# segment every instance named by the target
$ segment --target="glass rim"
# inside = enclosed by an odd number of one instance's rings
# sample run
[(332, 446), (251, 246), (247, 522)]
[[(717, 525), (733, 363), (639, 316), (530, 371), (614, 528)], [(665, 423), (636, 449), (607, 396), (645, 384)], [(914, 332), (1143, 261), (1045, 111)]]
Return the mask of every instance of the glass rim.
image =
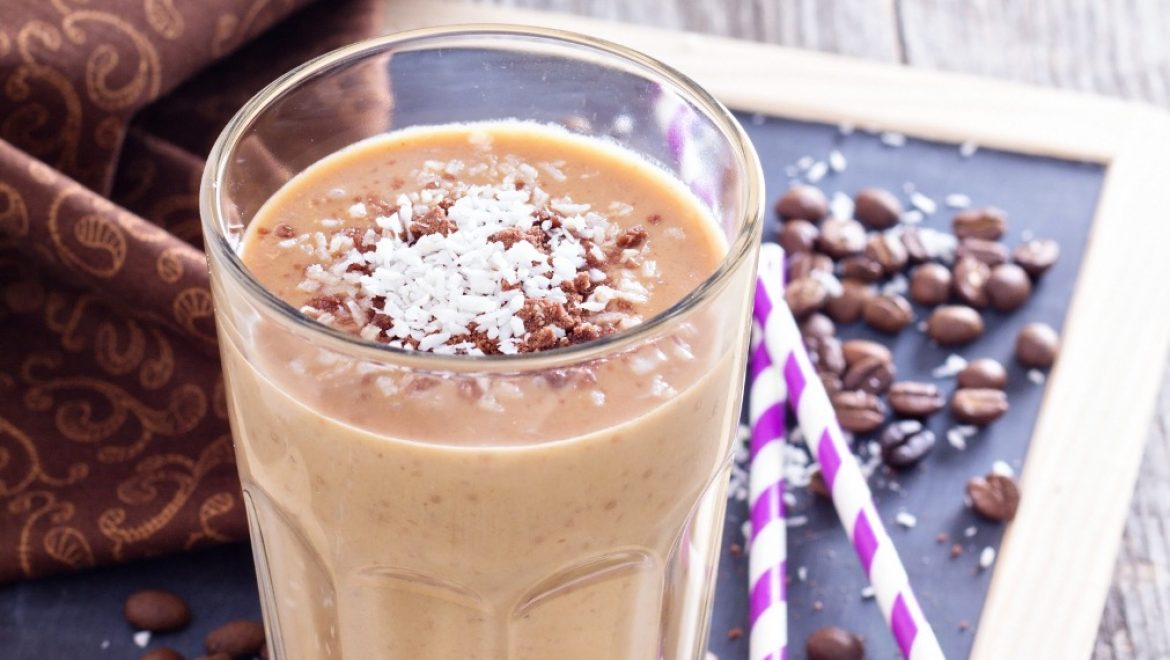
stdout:
[[(764, 211), (762, 167), (744, 129), (725, 106), (693, 80), (667, 64), (626, 46), (570, 31), (522, 25), (494, 24), (460, 24), (403, 31), (355, 42), (309, 60), (277, 78), (248, 100), (225, 126), (210, 151), (200, 185), (200, 217), (209, 259), (227, 267), (220, 271), (242, 286), (248, 298), (273, 312), (295, 330), (327, 341), (348, 354), (430, 371), (507, 370), (521, 371), (569, 366), (621, 351), (658, 331), (714, 295), (752, 253), (753, 237), (760, 232)], [(601, 55), (615, 57), (637, 66), (645, 77), (668, 83), (672, 90), (692, 102), (720, 131), (746, 179), (739, 196), (746, 218), (715, 271), (675, 303), (640, 324), (590, 342), (533, 353), (478, 355), (448, 354), (415, 351), (372, 342), (310, 319), (261, 284), (252, 274), (228, 240), (220, 202), (229, 159), (247, 131), (263, 113), (287, 93), (333, 67), (368, 57), (408, 44), (439, 42), (454, 37), (538, 39), (556, 46), (583, 47)]]

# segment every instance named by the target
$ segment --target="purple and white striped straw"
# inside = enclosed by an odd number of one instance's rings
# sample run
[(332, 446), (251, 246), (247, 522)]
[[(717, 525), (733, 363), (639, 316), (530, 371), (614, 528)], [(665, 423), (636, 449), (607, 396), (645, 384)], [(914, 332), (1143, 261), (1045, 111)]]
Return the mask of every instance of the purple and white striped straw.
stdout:
[(829, 398), (804, 349), (795, 319), (783, 305), (783, 298), (773, 284), (783, 281), (783, 250), (774, 244), (764, 244), (761, 249), (754, 314), (763, 329), (764, 345), (775, 363), (781, 364), (787, 386), (788, 398), (808, 446), (818, 462), (840, 520), (850, 538), (873, 588), (877, 602), (903, 656), (909, 660), (942, 660), (945, 656), (910, 587), (908, 575), (874, 507), (871, 493), (856, 461), (844, 440)]

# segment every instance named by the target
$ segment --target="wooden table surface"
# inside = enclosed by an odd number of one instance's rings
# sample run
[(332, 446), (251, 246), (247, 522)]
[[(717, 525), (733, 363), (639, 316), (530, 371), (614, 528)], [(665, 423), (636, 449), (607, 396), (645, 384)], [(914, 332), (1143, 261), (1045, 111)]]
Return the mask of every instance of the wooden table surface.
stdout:
[[(552, 10), (780, 44), (935, 69), (970, 73), (1113, 95), (1170, 108), (1170, 45), (1160, 28), (1170, 27), (1170, 3), (1160, 0), (825, 0), (485, 0), (490, 3)], [(1127, 658), (1170, 659), (1170, 369), (1159, 399), (1159, 411), (1151, 426), (1144, 463), (1133, 500), (1109, 598), (1100, 625), (1094, 657), (1102, 660)]]

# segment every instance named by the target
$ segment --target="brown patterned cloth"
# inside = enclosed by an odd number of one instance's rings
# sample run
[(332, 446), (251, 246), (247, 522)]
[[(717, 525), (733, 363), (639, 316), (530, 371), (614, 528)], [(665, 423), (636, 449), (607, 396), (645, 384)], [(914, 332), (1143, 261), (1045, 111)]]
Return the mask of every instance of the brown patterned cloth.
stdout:
[(0, 582), (171, 552), (245, 537), (246, 530), (226, 416), (199, 225), (197, 193), (204, 155), (229, 116), (265, 83), (307, 58), (378, 32), (381, 0), (330, 1), (303, 10), (307, 0), (6, 0), (0, 18)]

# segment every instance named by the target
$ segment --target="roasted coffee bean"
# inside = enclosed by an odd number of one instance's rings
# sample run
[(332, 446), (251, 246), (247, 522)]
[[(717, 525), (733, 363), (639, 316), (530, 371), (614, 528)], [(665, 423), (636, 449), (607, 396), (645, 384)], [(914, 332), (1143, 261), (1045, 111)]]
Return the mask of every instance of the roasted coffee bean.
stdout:
[(888, 393), (889, 404), (895, 413), (905, 417), (920, 418), (929, 416), (942, 409), (945, 405), (945, 401), (938, 387), (931, 383), (908, 381), (892, 383)]
[(918, 266), (912, 271), (909, 284), (909, 292), (911, 299), (920, 304), (928, 306), (943, 304), (949, 299), (953, 280), (950, 270), (940, 264), (934, 263), (925, 263)]
[(990, 207), (979, 209), (972, 209), (959, 212), (953, 219), (952, 226), (954, 235), (960, 239), (975, 238), (994, 241), (1000, 239), (1005, 233), (1007, 225), (1005, 213), (997, 208)]
[(830, 297), (825, 305), (825, 311), (828, 316), (838, 323), (852, 323), (861, 318), (865, 303), (876, 295), (876, 291), (873, 286), (862, 281), (850, 278), (841, 279), (842, 288), (839, 295)]
[(933, 449), (936, 442), (935, 434), (928, 429), (927, 430), (919, 420), (910, 419), (891, 422), (880, 435), (879, 440), (883, 462), (893, 467), (902, 468), (909, 467), (917, 463)]
[(944, 346), (956, 346), (969, 343), (977, 338), (983, 333), (984, 323), (980, 313), (970, 307), (959, 305), (944, 305), (936, 308), (927, 319), (927, 335), (938, 344)]
[(961, 241), (956, 249), (955, 254), (956, 259), (967, 257), (973, 258), (990, 266), (995, 266), (1007, 262), (1009, 255), (1006, 246), (1001, 243), (977, 238), (969, 238)]
[(791, 282), (809, 277), (815, 272), (833, 273), (834, 263), (828, 256), (817, 253), (806, 253), (802, 252), (786, 256), (786, 281)]
[(1026, 367), (1039, 368), (1049, 368), (1054, 363), (1060, 348), (1060, 340), (1055, 330), (1043, 323), (1031, 323), (1024, 326), (1020, 331), (1016, 339), (1015, 352), (1017, 360)]
[(176, 650), (169, 647), (159, 647), (147, 651), (140, 656), (140, 660), (185, 660), (184, 656)]
[(845, 258), (840, 265), (840, 271), (843, 277), (871, 283), (878, 281), (883, 275), (885, 271), (880, 263), (865, 255), (856, 255)]
[(823, 627), (810, 634), (806, 640), (806, 654), (809, 660), (863, 660), (865, 653), (864, 645), (860, 637), (849, 631), (836, 627)]
[(985, 388), (1002, 389), (1006, 386), (1007, 378), (1006, 370), (998, 361), (988, 358), (982, 358), (970, 362), (957, 376), (957, 387), (962, 388)]
[(888, 229), (897, 225), (903, 212), (903, 208), (898, 198), (888, 191), (878, 188), (866, 188), (856, 193), (854, 213), (855, 218), (871, 229), (880, 230)]
[(908, 253), (900, 238), (900, 237), (887, 234), (879, 233), (871, 236), (866, 245), (864, 255), (879, 264), (885, 274), (891, 274), (903, 271), (908, 261)]
[(813, 277), (802, 278), (788, 284), (785, 290), (785, 299), (793, 315), (798, 318), (802, 318), (822, 308), (828, 298), (828, 290), (821, 278)]
[(1047, 239), (1032, 239), (1016, 247), (1012, 254), (1013, 261), (1021, 266), (1032, 278), (1037, 278), (1044, 274), (1058, 260), (1060, 253), (1059, 244), (1055, 241)]
[(779, 232), (777, 241), (784, 249), (786, 254), (790, 255), (800, 252), (811, 252), (815, 246), (819, 231), (816, 226), (806, 220), (790, 220), (784, 224)]
[(828, 212), (828, 203), (824, 194), (819, 188), (809, 185), (797, 185), (787, 191), (778, 201), (775, 207), (776, 214), (784, 220), (799, 219), (814, 222), (820, 222)]
[(186, 602), (176, 594), (160, 590), (142, 590), (132, 594), (125, 600), (123, 610), (125, 619), (137, 629), (155, 632), (173, 631), (183, 627), (190, 621), (190, 611)]
[(906, 227), (901, 233), (901, 240), (907, 252), (909, 263), (916, 264), (923, 263), (931, 259), (931, 254), (926, 245), (921, 233), (917, 228), (911, 227)]
[(225, 653), (234, 658), (255, 656), (265, 642), (265, 632), (263, 627), (259, 622), (248, 620), (233, 620), (209, 632), (204, 640), (205, 650), (209, 653)]
[(822, 383), (826, 392), (830, 397), (843, 389), (842, 380), (839, 375), (826, 371), (818, 371), (818, 376)]
[(853, 220), (840, 218), (829, 218), (822, 223), (818, 244), (819, 249), (832, 258), (839, 259), (860, 253), (864, 250), (866, 242), (866, 235), (864, 227), (858, 222)]
[(894, 294), (881, 294), (867, 301), (863, 308), (863, 316), (867, 324), (880, 331), (893, 334), (899, 332), (913, 321), (914, 317), (912, 309), (908, 301), (900, 295)]
[(840, 375), (844, 373), (846, 367), (841, 342), (833, 337), (805, 337), (804, 342), (811, 362), (816, 370)]
[(1032, 283), (1027, 273), (1020, 266), (1010, 263), (1004, 263), (993, 268), (985, 287), (985, 291), (990, 305), (997, 310), (1007, 312), (1017, 309), (1025, 303), (1031, 294), (1032, 290)]
[(988, 303), (986, 288), (987, 281), (990, 277), (990, 267), (982, 262), (969, 257), (957, 259), (953, 269), (953, 288), (957, 298), (962, 302), (973, 307), (980, 308), (986, 307)]
[(983, 517), (996, 522), (1009, 522), (1014, 518), (1018, 509), (1020, 494), (1015, 481), (1009, 477), (993, 473), (983, 477), (976, 477), (969, 480), (966, 485), (966, 493), (974, 510)]
[(809, 337), (831, 337), (835, 335), (836, 331), (836, 327), (832, 320), (820, 313), (812, 313), (801, 324), (800, 328), (802, 336)]
[(1007, 412), (1009, 405), (1006, 395), (1002, 390), (985, 388), (956, 389), (951, 400), (951, 412), (955, 419), (961, 423), (981, 426), (989, 424)]
[(883, 362), (892, 363), (892, 354), (887, 347), (877, 342), (858, 339), (846, 340), (842, 345), (843, 352), (847, 366), (851, 366), (866, 358), (875, 358)]
[(886, 410), (884, 403), (876, 396), (868, 392), (853, 390), (844, 390), (832, 395), (831, 400), (839, 422), (843, 429), (856, 433), (862, 433), (874, 430), (885, 420)]
[(896, 372), (893, 362), (873, 357), (869, 357), (857, 361), (848, 367), (842, 379), (843, 388), (850, 390), (861, 390), (876, 394), (885, 393), (893, 381)]

